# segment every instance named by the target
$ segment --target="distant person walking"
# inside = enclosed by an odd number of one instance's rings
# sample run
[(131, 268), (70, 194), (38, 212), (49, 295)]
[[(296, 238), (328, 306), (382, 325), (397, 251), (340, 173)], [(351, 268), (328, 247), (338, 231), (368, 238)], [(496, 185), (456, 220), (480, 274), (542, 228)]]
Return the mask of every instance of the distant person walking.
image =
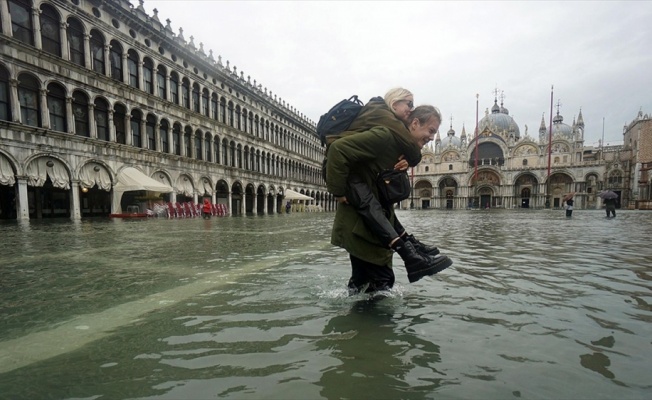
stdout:
[(210, 219), (211, 217), (212, 211), (212, 207), (209, 199), (205, 198), (203, 202), (202, 211), (202, 215), (203, 219)]
[(604, 199), (605, 208), (606, 210), (606, 214), (607, 218), (614, 217), (615, 219), (616, 215), (616, 210), (615, 212), (616, 206), (616, 199), (614, 198)]
[(570, 199), (566, 200), (566, 217), (572, 217), (574, 201), (571, 197)]

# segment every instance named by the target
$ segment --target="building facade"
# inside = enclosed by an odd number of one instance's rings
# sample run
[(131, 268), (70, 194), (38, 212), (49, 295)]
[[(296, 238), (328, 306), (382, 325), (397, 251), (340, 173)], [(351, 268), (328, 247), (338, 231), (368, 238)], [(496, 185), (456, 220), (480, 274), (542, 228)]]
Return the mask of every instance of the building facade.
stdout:
[[(194, 42), (194, 38), (185, 39), (181, 28), (174, 34), (169, 19), (162, 24), (155, 9), (152, 17), (145, 12), (142, 0), (135, 6), (124, 0), (0, 0), (0, 218), (22, 219), (56, 217), (78, 218), (122, 212), (127, 207), (145, 207), (152, 201), (172, 202), (195, 201), (207, 196), (214, 203), (225, 204), (230, 215), (278, 213), (284, 208), (284, 190), (290, 189), (312, 197), (313, 203), (328, 209), (335, 204), (326, 191), (320, 173), (323, 149), (316, 135), (314, 122), (244, 73)], [(146, 180), (153, 179), (170, 188), (169, 193), (127, 192), (115, 201), (112, 196), (125, 168)]]
[[(595, 209), (603, 206), (602, 201), (597, 195), (601, 190), (608, 189), (618, 193), (618, 208), (638, 208), (647, 204), (650, 198), (650, 176), (652, 144), (649, 119), (641, 114), (624, 132), (625, 144), (617, 146), (584, 146), (585, 126), (581, 109), (571, 125), (565, 123), (559, 105), (550, 125), (542, 118), (537, 134), (531, 135), (526, 124), (524, 134), (505, 106), (495, 98), (492, 106), (478, 123), (478, 135), (469, 137), (464, 126), (458, 138), (452, 124), (444, 138), (438, 133), (433, 146), (424, 148), (422, 161), (412, 172), (412, 197), (402, 202), (401, 207), (452, 209), (477, 208), (562, 208), (564, 196), (574, 191), (574, 207), (580, 209)], [(649, 148), (644, 146), (643, 142), (649, 143)]]

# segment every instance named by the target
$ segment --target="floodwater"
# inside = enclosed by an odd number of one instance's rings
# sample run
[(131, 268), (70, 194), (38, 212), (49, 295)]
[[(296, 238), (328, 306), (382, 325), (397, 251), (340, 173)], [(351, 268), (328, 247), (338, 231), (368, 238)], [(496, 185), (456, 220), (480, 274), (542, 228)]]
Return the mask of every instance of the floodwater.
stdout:
[(4, 222), (0, 223), (0, 399), (586, 399), (649, 399), (652, 395), (652, 212), (619, 211), (616, 219), (606, 219), (602, 211), (576, 210), (569, 220), (562, 211), (536, 210), (422, 211), (398, 212), (403, 224), (425, 243), (436, 244), (456, 263), (436, 276), (409, 285), (399, 257), (395, 256), (396, 287), (384, 296), (348, 296), (345, 287), (350, 269), (346, 253), (328, 244), (333, 213), (312, 213), (250, 217), (184, 219)]

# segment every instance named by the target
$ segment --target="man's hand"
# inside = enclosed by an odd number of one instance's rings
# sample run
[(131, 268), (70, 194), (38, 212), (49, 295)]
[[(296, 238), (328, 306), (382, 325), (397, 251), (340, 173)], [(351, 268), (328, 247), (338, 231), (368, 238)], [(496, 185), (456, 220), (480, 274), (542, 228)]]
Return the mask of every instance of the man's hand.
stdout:
[(396, 170), (400, 170), (402, 171), (407, 170), (408, 166), (409, 166), (407, 161), (405, 160), (403, 155), (402, 154), (399, 158), (399, 161), (395, 164), (394, 169)]
[(346, 197), (344, 196), (340, 196), (342, 197), (335, 197), (338, 203), (344, 204), (348, 204), (348, 201)]

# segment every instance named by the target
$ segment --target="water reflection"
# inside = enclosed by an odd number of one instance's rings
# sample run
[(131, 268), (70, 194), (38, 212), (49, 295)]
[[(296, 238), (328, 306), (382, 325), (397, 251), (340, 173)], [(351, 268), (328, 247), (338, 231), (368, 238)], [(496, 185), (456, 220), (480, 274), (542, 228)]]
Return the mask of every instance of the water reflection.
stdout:
[(0, 398), (261, 398), (544, 398), (641, 399), (649, 397), (651, 299), (652, 253), (648, 239), (652, 234), (652, 213), (622, 211), (616, 219), (605, 220), (601, 211), (576, 211), (571, 219), (553, 211), (398, 211), (401, 219), (418, 238), (441, 247), (456, 263), (448, 271), (410, 285), (397, 257), (395, 289), (383, 298), (348, 297), (345, 287), (349, 272), (348, 255), (328, 243), (333, 214), (313, 213), (275, 216), (176, 220), (120, 221), (60, 221), (0, 222), (3, 245), (0, 260)]

